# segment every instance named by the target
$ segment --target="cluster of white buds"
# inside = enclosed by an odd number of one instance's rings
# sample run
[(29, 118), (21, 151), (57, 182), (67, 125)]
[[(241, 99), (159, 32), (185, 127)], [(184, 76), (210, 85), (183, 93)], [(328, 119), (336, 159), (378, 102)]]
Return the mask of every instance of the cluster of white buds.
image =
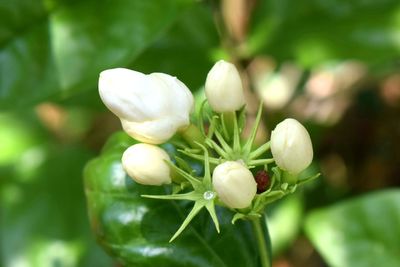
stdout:
[[(208, 132), (204, 131), (202, 110), (198, 116), (199, 128), (190, 123), (190, 114), (193, 110), (193, 96), (187, 87), (175, 77), (161, 73), (154, 73), (147, 75), (131, 70), (120, 68), (103, 71), (100, 75), (99, 84), (99, 93), (104, 103), (121, 121), (124, 131), (133, 138), (143, 143), (136, 144), (128, 148), (122, 156), (122, 165), (127, 174), (138, 183), (148, 185), (161, 185), (184, 181), (192, 186), (193, 191), (163, 196), (145, 196), (163, 199), (187, 199), (197, 202), (190, 214), (195, 214), (203, 207), (207, 208), (218, 230), (218, 222), (214, 208), (215, 202), (237, 211), (241, 218), (257, 213), (274, 196), (279, 198), (288, 193), (293, 192), (299, 183), (295, 182), (289, 186), (280, 176), (287, 173), (295, 177), (311, 163), (313, 156), (311, 140), (307, 130), (295, 119), (287, 119), (278, 124), (272, 132), (270, 141), (254, 149), (253, 143), (257, 129), (261, 119), (261, 104), (251, 136), (243, 142), (241, 134), (243, 128), (238, 121), (238, 113), (243, 115), (245, 102), (243, 87), (239, 72), (233, 64), (222, 60), (214, 65), (208, 74), (205, 83), (206, 100), (213, 111), (213, 116), (208, 116), (210, 127)], [(177, 132), (187, 136), (188, 145), (180, 152), (195, 159), (203, 161), (205, 173), (203, 178), (193, 176), (193, 172), (188, 172), (180, 166), (178, 158), (174, 165), (168, 154), (157, 145), (168, 141)], [(253, 174), (257, 165), (263, 167), (263, 172), (267, 172), (269, 164), (274, 163), (278, 166), (273, 169), (274, 174), (267, 190), (257, 194), (257, 181)], [(189, 216), (172, 239), (176, 237), (186, 226), (193, 216)], [(261, 158), (270, 148), (273, 155), (272, 159)], [(173, 179), (172, 174), (179, 175), (181, 179)], [(229, 121), (223, 116), (231, 116)], [(193, 135), (201, 136), (200, 140)], [(244, 214), (245, 209), (248, 213)]]

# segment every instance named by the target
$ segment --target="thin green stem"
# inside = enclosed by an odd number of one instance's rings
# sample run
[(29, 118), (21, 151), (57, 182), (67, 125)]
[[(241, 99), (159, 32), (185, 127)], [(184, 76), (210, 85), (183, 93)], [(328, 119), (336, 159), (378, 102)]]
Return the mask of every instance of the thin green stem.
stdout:
[(256, 119), (253, 126), (250, 136), (247, 141), (243, 149), (248, 153), (250, 153), (252, 146), (256, 137), (257, 131), (261, 121), (262, 110), (263, 106), (262, 107), (262, 102), (260, 102), (257, 114)]
[(264, 144), (255, 150), (250, 153), (249, 155), (249, 159), (255, 159), (257, 158), (270, 149), (270, 141), (268, 141), (268, 142)]
[(231, 136), (231, 135), (228, 129), (229, 126), (228, 123), (229, 120), (226, 118), (225, 113), (222, 113), (221, 115), (221, 119), (222, 133), (225, 139), (229, 141)]
[(269, 252), (270, 251), (267, 246), (267, 243), (265, 239), (265, 234), (267, 233), (264, 233), (263, 228), (260, 221), (265, 217), (261, 217), (260, 219), (255, 219), (251, 220), (253, 228), (257, 241), (257, 242), (259, 253), (261, 264), (262, 267), (271, 267), (271, 256)]
[[(179, 149), (178, 151), (192, 158), (204, 161), (204, 155), (199, 155), (188, 152), (184, 150)], [(217, 165), (221, 163), (222, 161), (221, 159), (212, 157), (209, 157), (209, 162), (212, 164)]]
[(211, 139), (206, 139), (205, 143), (210, 147), (214, 148), (214, 149), (218, 154), (220, 156), (224, 158), (228, 158), (229, 156), (216, 142)]
[(250, 160), (248, 163), (248, 165), (252, 165), (257, 166), (268, 164), (274, 162), (274, 159), (273, 158), (269, 158), (267, 159), (262, 159)]
[(240, 153), (241, 148), (240, 137), (239, 129), (238, 124), (236, 113), (233, 113), (233, 145), (233, 149), (235, 153)]
[(215, 135), (217, 138), (220, 144), (225, 151), (225, 152), (230, 153), (232, 153), (232, 149), (231, 148), (226, 142), (222, 135), (215, 129)]

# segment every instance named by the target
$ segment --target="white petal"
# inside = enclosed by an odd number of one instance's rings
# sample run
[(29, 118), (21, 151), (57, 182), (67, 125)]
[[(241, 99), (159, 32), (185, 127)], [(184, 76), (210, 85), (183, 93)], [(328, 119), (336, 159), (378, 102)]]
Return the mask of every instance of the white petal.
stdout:
[(99, 91), (101, 99), (110, 110), (119, 117), (127, 120), (139, 122), (159, 117), (169, 107), (165, 105), (165, 93), (160, 93), (160, 88), (154, 85), (149, 76), (132, 70), (121, 68), (114, 69), (111, 69), (101, 72), (99, 80)]
[(306, 129), (297, 120), (291, 119), (286, 119), (277, 125), (271, 134), (271, 151), (277, 165), (281, 168), (294, 174), (298, 173), (305, 169), (311, 162), (313, 157), (313, 150), (310, 136)]
[(225, 61), (221, 60), (216, 63), (208, 73), (205, 85), (205, 93), (208, 101), (213, 110), (217, 112), (230, 112), (235, 111), (241, 108), (245, 103), (243, 88), (240, 76), (238, 71), (234, 65)]
[(162, 149), (156, 146), (147, 144), (135, 144), (127, 149), (124, 153), (122, 157), (122, 164), (124, 169), (132, 179), (141, 184), (150, 185), (158, 185), (167, 184), (171, 183), (170, 172), (169, 166), (165, 161), (170, 159), (167, 153)]
[(244, 208), (249, 207), (256, 193), (257, 189), (257, 185), (254, 178), (252, 174), (246, 167), (239, 163), (234, 161), (227, 161), (217, 166), (214, 170), (212, 178), (213, 180), (213, 186), (219, 197), (221, 201), (231, 208)]
[(160, 144), (165, 142), (171, 138), (175, 134), (178, 129), (185, 127), (189, 125), (189, 121), (184, 119), (185, 118), (176, 117), (172, 119), (167, 117), (159, 120), (148, 121), (137, 123), (128, 121), (121, 119), (122, 126), (125, 132), (133, 138), (142, 142), (153, 144)]
[(125, 131), (134, 138), (143, 142), (158, 144), (166, 141), (174, 135), (176, 131), (188, 125), (190, 113), (193, 109), (193, 96), (187, 87), (175, 77), (161, 73), (155, 73), (147, 75), (127, 69), (118, 68), (104, 71), (100, 74), (99, 85), (100, 96), (107, 107), (121, 119)]

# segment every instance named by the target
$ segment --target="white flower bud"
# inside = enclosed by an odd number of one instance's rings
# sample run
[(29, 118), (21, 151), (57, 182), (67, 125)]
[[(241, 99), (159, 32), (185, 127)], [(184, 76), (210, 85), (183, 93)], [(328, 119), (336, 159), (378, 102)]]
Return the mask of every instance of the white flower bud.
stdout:
[(293, 174), (297, 174), (306, 168), (311, 163), (313, 156), (313, 150), (310, 136), (305, 127), (296, 120), (288, 118), (279, 123), (271, 133), (271, 151), (276, 163), (280, 168)]
[(213, 186), (219, 197), (219, 199), (229, 207), (232, 208), (245, 208), (251, 205), (251, 203), (256, 193), (257, 189), (257, 185), (254, 178), (252, 174), (246, 167), (239, 163), (234, 161), (227, 161), (217, 166), (214, 170), (212, 178), (213, 180)]
[(148, 75), (128, 69), (119, 68), (102, 71), (100, 75), (99, 82), (99, 90), (100, 96), (105, 105), (116, 115), (120, 118), (124, 129), (130, 136), (140, 141), (155, 144), (163, 143), (173, 136), (176, 131), (189, 125), (189, 115), (193, 108), (193, 96), (187, 87), (175, 77), (161, 73), (153, 73)]
[(130, 177), (138, 183), (146, 185), (158, 185), (167, 184), (171, 183), (170, 170), (169, 166), (165, 161), (170, 159), (167, 153), (162, 149), (154, 145), (140, 143), (131, 146), (123, 153), (122, 160), (122, 165), (124, 169)]
[(208, 101), (212, 109), (217, 112), (230, 112), (238, 110), (242, 107), (245, 103), (243, 88), (241, 79), (238, 71), (235, 66), (231, 63), (221, 60), (216, 63), (208, 73), (205, 85), (205, 93)]

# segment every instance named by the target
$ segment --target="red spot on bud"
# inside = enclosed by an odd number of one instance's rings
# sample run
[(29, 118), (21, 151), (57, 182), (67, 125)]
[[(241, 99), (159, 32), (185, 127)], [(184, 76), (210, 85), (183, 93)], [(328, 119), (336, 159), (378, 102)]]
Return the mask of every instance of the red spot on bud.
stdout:
[(265, 170), (261, 170), (256, 173), (255, 178), (257, 185), (257, 193), (261, 193), (265, 191), (266, 191), (267, 188), (269, 184), (270, 180), (270, 178), (268, 174)]

